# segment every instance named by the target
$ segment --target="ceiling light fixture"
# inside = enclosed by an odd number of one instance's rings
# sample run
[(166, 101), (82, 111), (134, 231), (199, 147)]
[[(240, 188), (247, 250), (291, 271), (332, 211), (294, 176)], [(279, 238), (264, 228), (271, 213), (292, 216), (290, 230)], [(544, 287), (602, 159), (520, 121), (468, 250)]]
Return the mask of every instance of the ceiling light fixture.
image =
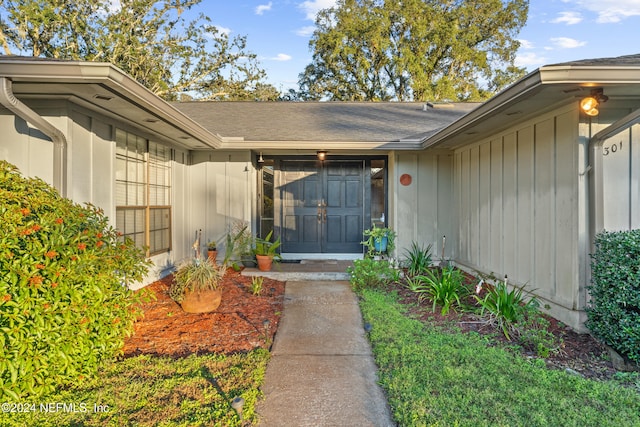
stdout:
[(327, 151), (322, 150), (318, 150), (317, 152), (317, 156), (318, 160), (323, 161), (326, 159)]
[(257, 161), (260, 164), (264, 163), (265, 161), (263, 157), (262, 151), (261, 153), (260, 151), (259, 157)]
[(596, 88), (591, 90), (590, 96), (583, 98), (580, 102), (580, 107), (583, 112), (589, 116), (597, 116), (599, 113), (598, 106), (602, 103), (606, 102), (609, 98), (603, 94), (603, 88)]

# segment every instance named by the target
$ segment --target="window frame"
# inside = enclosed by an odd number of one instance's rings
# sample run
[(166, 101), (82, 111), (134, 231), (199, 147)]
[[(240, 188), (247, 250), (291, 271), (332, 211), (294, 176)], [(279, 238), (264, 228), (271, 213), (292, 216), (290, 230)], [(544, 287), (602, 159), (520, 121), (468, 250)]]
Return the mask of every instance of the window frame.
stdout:
[[(174, 158), (174, 150), (164, 145), (149, 140), (122, 129), (116, 129), (116, 196), (116, 227), (122, 234), (123, 240), (127, 237), (133, 238), (137, 245), (145, 250), (148, 257), (172, 251), (172, 207), (171, 203), (172, 171), (172, 162)], [(138, 224), (140, 217), (127, 215), (127, 211), (143, 211), (142, 225)], [(161, 217), (159, 225), (154, 211), (166, 210), (165, 218)], [(129, 177), (130, 172), (133, 176)]]

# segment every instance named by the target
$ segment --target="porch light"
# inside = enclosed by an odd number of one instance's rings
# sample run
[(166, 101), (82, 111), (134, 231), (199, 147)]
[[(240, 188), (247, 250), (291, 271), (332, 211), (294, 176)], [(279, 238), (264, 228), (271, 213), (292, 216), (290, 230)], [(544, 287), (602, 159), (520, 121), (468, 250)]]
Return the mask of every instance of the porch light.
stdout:
[(326, 159), (327, 151), (322, 150), (318, 150), (317, 152), (317, 156), (318, 160), (323, 161)]
[(598, 107), (600, 103), (604, 103), (608, 100), (607, 96), (603, 94), (603, 88), (597, 88), (591, 90), (590, 96), (583, 98), (580, 103), (580, 107), (584, 113), (590, 116), (597, 116), (599, 113)]
[(260, 152), (259, 157), (257, 161), (260, 165), (261, 164), (265, 162), (263, 156), (262, 152)]

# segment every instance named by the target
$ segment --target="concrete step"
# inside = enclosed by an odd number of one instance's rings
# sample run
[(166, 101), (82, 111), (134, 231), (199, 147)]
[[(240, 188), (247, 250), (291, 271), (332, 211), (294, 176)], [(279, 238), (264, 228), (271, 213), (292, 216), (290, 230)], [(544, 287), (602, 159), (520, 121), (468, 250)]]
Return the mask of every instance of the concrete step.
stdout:
[(260, 276), (282, 281), (349, 281), (349, 274), (346, 272), (348, 267), (353, 265), (351, 260), (302, 260), (299, 262), (289, 262), (275, 263), (271, 271), (266, 272), (258, 270), (257, 268), (245, 268), (241, 274), (245, 276)]

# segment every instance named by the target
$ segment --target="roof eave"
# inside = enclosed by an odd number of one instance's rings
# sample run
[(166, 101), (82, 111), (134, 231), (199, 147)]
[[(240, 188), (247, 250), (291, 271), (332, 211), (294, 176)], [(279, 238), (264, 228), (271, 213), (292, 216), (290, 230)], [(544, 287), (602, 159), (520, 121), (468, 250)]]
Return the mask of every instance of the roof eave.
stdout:
[(640, 66), (592, 65), (552, 65), (543, 67), (530, 73), (471, 112), (446, 127), (423, 140), (422, 147), (426, 148), (441, 144), (449, 138), (464, 133), (472, 133), (472, 128), (481, 121), (491, 117), (495, 114), (531, 96), (538, 90), (549, 85), (574, 84), (586, 87), (610, 84), (640, 84)]
[(470, 129), (478, 122), (493, 114), (495, 112), (503, 109), (507, 106), (518, 101), (540, 86), (542, 82), (541, 79), (540, 70), (536, 70), (515, 83), (503, 91), (499, 93), (466, 115), (455, 121), (441, 130), (426, 138), (422, 142), (421, 146), (423, 149), (437, 145), (453, 135), (457, 135)]
[(314, 151), (318, 149), (337, 151), (361, 151), (372, 150), (370, 151), (382, 150), (386, 151), (393, 150), (421, 150), (422, 146), (420, 141), (346, 141), (342, 140), (328, 141), (312, 141), (306, 140), (276, 141), (268, 140), (264, 141), (244, 140), (239, 139), (235, 140), (223, 140), (219, 148), (235, 150), (244, 149), (260, 151), (277, 150), (301, 150), (305, 151), (309, 150)]
[(4, 76), (18, 82), (75, 83), (93, 83), (102, 85), (114, 93), (145, 110), (162, 120), (181, 130), (208, 147), (216, 149), (222, 144), (219, 138), (191, 119), (125, 73), (109, 63), (99, 62), (42, 60), (6, 58), (0, 57), (0, 76)]

